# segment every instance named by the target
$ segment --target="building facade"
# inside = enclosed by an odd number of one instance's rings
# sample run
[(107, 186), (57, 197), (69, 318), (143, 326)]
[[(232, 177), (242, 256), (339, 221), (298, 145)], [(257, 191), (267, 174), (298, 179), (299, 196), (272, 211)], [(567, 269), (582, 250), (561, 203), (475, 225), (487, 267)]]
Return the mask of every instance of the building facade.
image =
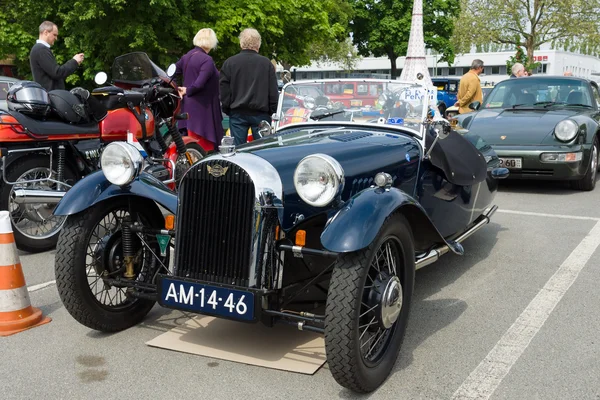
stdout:
[[(451, 67), (445, 62), (438, 62), (440, 55), (430, 54), (426, 56), (431, 78), (441, 76), (460, 77), (469, 70), (471, 63), (474, 59), (480, 59), (484, 62), (485, 68), (484, 74), (481, 79), (490, 82), (498, 82), (508, 78), (511, 73), (507, 73), (506, 63), (516, 51), (505, 51), (503, 52), (473, 53), (462, 54), (455, 57), (455, 61)], [(539, 50), (534, 53), (534, 60), (542, 63), (533, 74), (561, 75), (569, 70), (575, 76), (593, 79), (599, 79), (600, 69), (600, 59), (592, 56), (557, 50)], [(390, 78), (390, 60), (385, 57), (366, 57), (359, 60), (351, 73), (346, 72), (336, 64), (324, 63), (314, 63), (309, 66), (294, 68), (292, 70), (296, 69), (296, 79), (317, 79), (347, 77), (375, 74), (379, 77)], [(397, 60), (398, 74), (399, 76), (405, 64), (405, 57), (399, 57)]]

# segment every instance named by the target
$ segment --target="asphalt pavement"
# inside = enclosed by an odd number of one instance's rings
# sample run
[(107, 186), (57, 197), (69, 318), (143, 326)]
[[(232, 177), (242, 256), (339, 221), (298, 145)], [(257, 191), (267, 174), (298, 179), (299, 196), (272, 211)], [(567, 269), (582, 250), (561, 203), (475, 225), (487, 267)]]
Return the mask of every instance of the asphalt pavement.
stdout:
[(189, 398), (206, 399), (346, 399), (363, 398), (386, 399), (600, 399), (600, 297), (599, 293), (600, 187), (592, 192), (577, 192), (560, 183), (503, 182), (495, 201), (499, 208), (490, 224), (464, 242), (465, 256), (448, 254), (437, 262), (418, 271), (409, 326), (395, 371), (376, 393), (360, 396), (340, 387), (333, 379), (325, 364), (315, 375), (303, 375), (149, 347), (144, 343), (186, 321), (189, 315), (155, 307), (142, 324), (120, 333), (106, 334), (93, 331), (77, 323), (62, 306), (54, 283), (54, 252), (20, 255), (32, 303), (53, 319), (50, 323), (0, 340), (0, 371), (3, 399)]

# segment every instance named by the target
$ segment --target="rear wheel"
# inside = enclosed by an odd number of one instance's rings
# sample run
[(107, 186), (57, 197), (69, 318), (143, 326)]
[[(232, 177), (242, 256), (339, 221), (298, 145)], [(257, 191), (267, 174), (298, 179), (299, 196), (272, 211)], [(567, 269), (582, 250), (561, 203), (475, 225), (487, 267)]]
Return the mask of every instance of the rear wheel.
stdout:
[(388, 219), (371, 245), (363, 250), (341, 256), (336, 262), (328, 291), (325, 326), (325, 343), (328, 364), (336, 381), (343, 386), (357, 392), (371, 392), (382, 384), (390, 373), (396, 361), (407, 325), (415, 275), (414, 250), (411, 227), (403, 216), (396, 214)]
[(598, 139), (595, 137), (591, 152), (590, 160), (587, 171), (584, 177), (580, 180), (572, 181), (571, 184), (574, 189), (588, 191), (594, 190), (596, 184), (596, 180), (598, 168), (598, 164), (599, 148)]
[[(38, 252), (50, 250), (55, 247), (58, 239), (59, 232), (65, 222), (65, 217), (56, 216), (53, 213), (57, 203), (24, 203), (15, 197), (15, 190), (22, 189), (30, 189), (44, 191), (50, 191), (67, 190), (67, 187), (59, 187), (57, 183), (46, 181), (10, 185), (1, 180), (0, 185), (0, 209), (9, 211), (16, 244), (19, 249), (30, 252)], [(49, 156), (25, 156), (10, 164), (6, 172), (7, 180), (13, 182), (37, 180), (48, 177), (50, 170), (50, 161)], [(64, 175), (64, 182), (72, 186), (76, 180), (76, 173), (65, 164)], [(57, 164), (53, 161), (53, 179), (57, 178)]]
[[(164, 219), (158, 207), (152, 201), (136, 199), (132, 200), (135, 205), (135, 212), (131, 216), (129, 199), (124, 196), (98, 204), (77, 214), (69, 216), (58, 239), (55, 267), (56, 285), (62, 302), (69, 313), (80, 323), (95, 330), (110, 332), (126, 329), (140, 322), (152, 308), (155, 302), (131, 296), (130, 289), (113, 286), (105, 282), (104, 278), (122, 278), (125, 271), (123, 256), (122, 226), (124, 217), (128, 216), (148, 227), (159, 228), (163, 227)], [(150, 248), (144, 246), (137, 236), (133, 233), (134, 267), (135, 276), (133, 280), (142, 283), (151, 283), (162, 264), (168, 268), (168, 254), (159, 261), (153, 254), (160, 255), (160, 248), (154, 235), (143, 238)]]

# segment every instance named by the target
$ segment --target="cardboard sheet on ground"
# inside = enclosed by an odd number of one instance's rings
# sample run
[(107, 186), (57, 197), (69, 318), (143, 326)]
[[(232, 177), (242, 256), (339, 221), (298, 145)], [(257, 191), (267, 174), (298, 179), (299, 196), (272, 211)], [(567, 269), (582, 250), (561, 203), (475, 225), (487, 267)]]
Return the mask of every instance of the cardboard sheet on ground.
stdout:
[(249, 324), (202, 316), (198, 316), (145, 343), (151, 346), (247, 364), (307, 374), (313, 374), (325, 363), (326, 359), (323, 335), (305, 331), (298, 331), (294, 326), (278, 325), (272, 328), (266, 327), (259, 323), (255, 324)]

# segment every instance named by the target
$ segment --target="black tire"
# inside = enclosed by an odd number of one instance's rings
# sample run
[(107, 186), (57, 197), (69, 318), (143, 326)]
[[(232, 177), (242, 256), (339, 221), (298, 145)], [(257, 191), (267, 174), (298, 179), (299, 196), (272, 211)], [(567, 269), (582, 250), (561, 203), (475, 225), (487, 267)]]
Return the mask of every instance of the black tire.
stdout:
[[(21, 250), (33, 253), (47, 251), (55, 248), (61, 228), (65, 221), (65, 218), (52, 216), (47, 220), (52, 221), (53, 219), (56, 223), (52, 229), (51, 235), (46, 235), (42, 234), (36, 235), (25, 232), (22, 227), (15, 224), (12, 217), (18, 218), (11, 209), (10, 198), (13, 186), (6, 183), (0, 178), (0, 209), (11, 211), (11, 222), (17, 248)], [(16, 160), (8, 166), (6, 173), (8, 181), (15, 182), (19, 177), (28, 172), (40, 168), (49, 168), (49, 156), (27, 155)], [(66, 164), (64, 174), (65, 182), (72, 186), (77, 179), (75, 172)], [(42, 209), (51, 216), (51, 211), (56, 207), (43, 206)], [(33, 221), (30, 218), (24, 218), (24, 220), (31, 221), (33, 227), (37, 223), (42, 225), (42, 222)], [(56, 163), (53, 161), (53, 170), (56, 170)], [(24, 214), (22, 210), (18, 217), (19, 218)]]
[[(94, 230), (105, 217), (113, 212), (130, 209), (128, 197), (122, 196), (98, 204), (77, 214), (68, 217), (58, 240), (55, 264), (56, 285), (62, 302), (67, 310), (78, 322), (92, 329), (107, 332), (121, 331), (139, 323), (151, 309), (155, 302), (150, 300), (126, 297), (123, 303), (116, 306), (102, 304), (95, 296), (88, 281), (88, 267), (90, 271), (97, 265), (87, 265), (88, 246)], [(135, 204), (136, 217), (145, 225), (160, 228), (164, 226), (164, 218), (156, 204), (148, 200), (136, 198), (131, 201)], [(144, 266), (136, 265), (137, 279), (146, 282), (151, 281), (155, 267), (146, 265), (144, 260)], [(99, 264), (108, 270), (108, 257)], [(120, 234), (120, 230), (110, 231), (110, 237)], [(109, 254), (108, 249), (113, 247), (107, 245), (101, 254)], [(140, 250), (141, 246), (138, 240), (135, 247)], [(154, 248), (153, 252), (159, 252), (158, 248)], [(93, 253), (95, 259), (97, 253)], [(102, 286), (106, 290), (108, 286)]]
[(600, 150), (598, 142), (598, 138), (595, 138), (593, 144), (590, 154), (590, 159), (588, 167), (586, 173), (582, 179), (575, 181), (571, 181), (572, 188), (577, 190), (590, 191), (594, 190), (596, 184), (596, 180), (598, 168), (598, 159), (600, 152)]
[[(334, 378), (340, 385), (357, 392), (370, 392), (376, 389), (386, 380), (395, 364), (407, 326), (414, 283), (415, 269), (414, 248), (411, 228), (403, 215), (395, 214), (387, 219), (376, 238), (370, 246), (360, 251), (340, 256), (334, 268), (328, 292), (325, 325), (325, 344), (328, 364)], [(370, 299), (374, 289), (367, 290), (367, 277), (375, 270), (371, 268), (371, 263), (382, 246), (389, 243), (395, 248), (396, 254), (397, 275), (402, 285), (402, 300), (400, 312), (392, 326), (382, 332), (384, 338), (380, 354), (373, 360), (367, 360), (371, 351), (366, 356), (361, 353), (361, 336), (367, 333), (360, 328), (364, 327), (365, 316), (360, 317)], [(365, 314), (371, 324), (376, 315), (381, 312), (381, 305), (370, 314)], [(372, 329), (379, 329), (385, 327), (375, 324)], [(377, 286), (374, 279), (371, 287)], [(379, 338), (372, 341), (374, 343), (382, 340)], [(379, 272), (376, 278), (383, 274)], [(368, 325), (365, 330), (371, 329)]]

